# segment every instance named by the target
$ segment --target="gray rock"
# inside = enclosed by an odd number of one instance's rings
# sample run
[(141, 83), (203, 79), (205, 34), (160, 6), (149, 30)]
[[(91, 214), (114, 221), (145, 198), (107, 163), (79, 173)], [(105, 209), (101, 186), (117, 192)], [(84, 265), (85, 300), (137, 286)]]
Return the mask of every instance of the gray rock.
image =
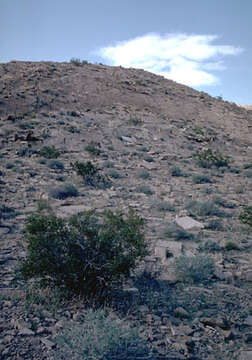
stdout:
[(185, 230), (200, 229), (204, 228), (204, 225), (201, 223), (188, 216), (183, 216), (185, 217), (177, 217), (175, 220), (176, 224)]
[(252, 326), (252, 315), (249, 315), (245, 320), (243, 324), (247, 326)]
[(44, 338), (41, 338), (41, 343), (42, 343), (49, 349), (51, 349), (55, 347), (56, 345), (56, 344), (49, 340)]
[(180, 242), (172, 241), (158, 240), (156, 244), (155, 251), (155, 255), (160, 258), (163, 264), (164, 264), (171, 258), (180, 256), (182, 252), (182, 245)]
[(187, 318), (189, 317), (189, 313), (183, 308), (181, 307), (177, 307), (174, 311), (174, 315), (179, 318)]
[(19, 331), (19, 335), (24, 336), (31, 336), (35, 335), (34, 331), (30, 330), (32, 329), (27, 328), (23, 328), (23, 329)]

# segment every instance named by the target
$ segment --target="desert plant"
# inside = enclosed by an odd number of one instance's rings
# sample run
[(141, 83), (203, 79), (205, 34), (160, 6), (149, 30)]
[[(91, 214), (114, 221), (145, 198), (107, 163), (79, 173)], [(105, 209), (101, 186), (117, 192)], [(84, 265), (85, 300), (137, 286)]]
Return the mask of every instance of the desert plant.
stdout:
[(187, 202), (186, 206), (185, 206), (191, 216), (216, 216), (221, 217), (225, 215), (225, 213), (218, 208), (213, 202), (201, 202), (194, 200)]
[(171, 176), (178, 177), (186, 177), (187, 175), (177, 166), (172, 166), (170, 170)]
[(162, 201), (157, 204), (157, 209), (160, 211), (175, 211), (175, 209), (173, 205), (168, 201)]
[(115, 179), (117, 179), (122, 178), (122, 174), (116, 170), (111, 168), (106, 171), (106, 175), (107, 175), (112, 178)]
[(244, 207), (244, 208), (240, 214), (239, 216), (239, 220), (244, 224), (249, 225), (251, 228), (252, 226), (252, 205), (251, 205)]
[(144, 169), (140, 169), (137, 173), (137, 176), (140, 178), (145, 179), (149, 179), (150, 177), (150, 175), (148, 171)]
[(147, 185), (138, 185), (136, 189), (136, 191), (140, 193), (144, 193), (146, 195), (153, 195), (154, 193), (154, 191)]
[(63, 200), (69, 197), (76, 197), (79, 195), (78, 191), (74, 185), (70, 184), (63, 184), (63, 185), (52, 187), (49, 191), (49, 195), (54, 198), (58, 199)]
[(210, 149), (207, 149), (196, 153), (195, 156), (199, 165), (205, 168), (210, 168), (213, 166), (220, 168), (218, 167), (227, 167), (229, 164), (229, 158), (221, 153), (220, 151), (214, 151)]
[(209, 240), (204, 243), (204, 244), (199, 246), (198, 249), (200, 251), (213, 252), (217, 252), (222, 250), (220, 249), (222, 249), (220, 245), (219, 245), (215, 242), (211, 240)]
[(231, 241), (228, 241), (225, 245), (225, 249), (229, 251), (232, 250), (239, 250), (239, 246), (235, 243)]
[(95, 294), (100, 296), (115, 283), (119, 283), (125, 277), (129, 276), (131, 270), (135, 268), (137, 261), (142, 259), (148, 253), (143, 231), (144, 221), (131, 208), (127, 214), (106, 211), (100, 214), (91, 211), (72, 216), (68, 221), (51, 214), (47, 215), (36, 213), (29, 217), (26, 224), (25, 235), (28, 242), (27, 255), (21, 267), (21, 272), (25, 278), (39, 277), (43, 280), (49, 280), (55, 284), (79, 293), (84, 293), (90, 296)]
[(85, 148), (85, 150), (89, 152), (91, 154), (95, 156), (99, 156), (101, 153), (101, 151), (98, 146), (96, 142), (91, 141)]
[(199, 283), (206, 282), (210, 281), (214, 273), (215, 267), (214, 263), (211, 257), (206, 255), (198, 254), (194, 256), (186, 256), (182, 255), (175, 260), (175, 269), (178, 276), (182, 281), (186, 282)]
[(59, 157), (60, 155), (60, 151), (59, 151), (53, 146), (45, 146), (41, 148), (39, 152), (40, 156), (42, 156), (48, 159), (54, 159)]
[(236, 205), (231, 203), (227, 202), (227, 200), (219, 196), (214, 196), (212, 199), (213, 202), (217, 205), (221, 206), (225, 208), (229, 208), (231, 209), (236, 207)]
[(76, 65), (76, 66), (80, 66), (81, 64), (81, 60), (78, 58), (74, 58), (74, 57), (70, 59), (70, 63)]
[(167, 224), (164, 229), (164, 236), (170, 238), (172, 238), (176, 240), (192, 240), (194, 237), (194, 235), (179, 227), (179, 226), (174, 223), (169, 223), (171, 224)]
[(206, 227), (206, 229), (212, 230), (215, 231), (223, 231), (224, 229), (222, 222), (220, 222), (220, 221), (216, 219), (213, 219), (209, 221)]
[(62, 170), (64, 169), (64, 165), (61, 161), (54, 159), (50, 159), (52, 160), (49, 160), (47, 164), (49, 168), (56, 170)]
[(82, 176), (83, 180), (86, 185), (88, 185), (99, 188), (106, 188), (111, 186), (111, 182), (104, 175), (100, 174), (100, 169), (91, 163), (90, 161), (86, 162), (78, 162), (78, 161), (74, 163), (71, 163), (72, 168), (75, 170), (78, 175)]
[(82, 323), (74, 323), (67, 327), (56, 337), (56, 341), (59, 345), (56, 359), (68, 359), (91, 360), (115, 360), (119, 359), (123, 360), (148, 359), (150, 358), (150, 350), (148, 347), (146, 340), (139, 336), (136, 328), (132, 328), (112, 313), (106, 314), (104, 310), (94, 310), (90, 309), (86, 313)]
[(199, 174), (194, 175), (192, 176), (192, 180), (194, 184), (210, 183), (212, 182), (210, 178), (208, 176)]
[(143, 155), (143, 159), (147, 162), (154, 162), (155, 161), (153, 157), (149, 155), (145, 155), (144, 157)]
[(252, 170), (248, 170), (244, 172), (244, 175), (249, 178), (252, 178)]

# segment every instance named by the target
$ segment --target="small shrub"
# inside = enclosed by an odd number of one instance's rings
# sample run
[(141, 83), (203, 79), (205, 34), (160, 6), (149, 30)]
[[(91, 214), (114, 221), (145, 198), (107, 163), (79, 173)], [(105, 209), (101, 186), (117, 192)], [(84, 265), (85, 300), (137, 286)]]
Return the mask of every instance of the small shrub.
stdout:
[(210, 183), (212, 182), (210, 178), (208, 176), (204, 175), (196, 174), (198, 175), (193, 175), (192, 180), (194, 184)]
[(249, 178), (252, 178), (252, 170), (248, 170), (244, 172), (244, 175)]
[(49, 168), (57, 170), (62, 170), (64, 169), (64, 165), (61, 161), (54, 159), (50, 159), (52, 160), (49, 160), (47, 164)]
[(172, 176), (178, 177), (183, 176), (183, 172), (182, 171), (179, 167), (175, 166), (172, 166), (170, 170)]
[(181, 228), (177, 225), (174, 223), (173, 223), (166, 225), (166, 227), (164, 229), (164, 236), (169, 237), (167, 238), (172, 238), (179, 241), (180, 240), (190, 240), (194, 239), (194, 235), (188, 232)]
[(108, 175), (110, 177), (114, 179), (117, 179), (122, 178), (122, 174), (120, 173), (114, 169), (110, 169), (106, 171), (106, 175)]
[(150, 175), (148, 171), (143, 169), (142, 169), (138, 171), (137, 174), (138, 177), (144, 179), (149, 179), (150, 177)]
[(239, 216), (239, 220), (244, 224), (249, 225), (251, 228), (252, 226), (252, 205), (248, 205), (250, 206), (244, 207), (244, 208), (242, 212), (241, 212)]
[(219, 220), (215, 219), (211, 220), (210, 220), (207, 225), (206, 228), (213, 231), (223, 231), (224, 229), (223, 225)]
[(213, 252), (218, 252), (222, 250), (221, 246), (219, 245), (215, 242), (211, 240), (207, 240), (209, 241), (206, 241), (204, 245), (199, 246), (198, 250), (200, 251)]
[(207, 149), (207, 150), (202, 151), (195, 154), (195, 156), (199, 165), (205, 168), (210, 168), (213, 166), (220, 168), (218, 167), (227, 167), (229, 164), (229, 159), (228, 157), (223, 155), (220, 151), (212, 151), (211, 149)]
[(135, 268), (137, 261), (142, 259), (148, 253), (143, 231), (144, 221), (131, 209), (127, 214), (106, 211), (101, 214), (91, 211), (72, 216), (69, 220), (59, 218), (54, 215), (44, 215), (36, 213), (29, 217), (26, 224), (25, 235), (28, 242), (27, 255), (21, 267), (21, 272), (26, 279), (39, 277), (43, 280), (49, 280), (54, 283), (75, 292), (84, 293), (88, 296), (96, 294), (102, 296), (103, 292), (125, 277), (129, 276), (131, 270)]
[(212, 201), (216, 204), (225, 208), (231, 208), (229, 209), (235, 208), (235, 205), (231, 203), (228, 202), (224, 199), (219, 196), (214, 196), (216, 197), (213, 197)]
[(170, 202), (166, 201), (162, 201), (157, 204), (157, 209), (160, 211), (175, 211), (175, 208), (174, 207)]
[(225, 213), (218, 208), (213, 202), (200, 202), (193, 200), (186, 204), (186, 206), (185, 206), (191, 216), (216, 216), (221, 217), (225, 215)]
[(32, 154), (36, 153), (36, 150), (33, 149), (29, 147), (24, 146), (22, 147), (18, 150), (17, 155), (22, 157), (26, 156), (30, 157)]
[(72, 168), (75, 170), (78, 175), (82, 176), (83, 179), (85, 184), (93, 187), (102, 188), (106, 188), (111, 186), (111, 183), (104, 175), (100, 174), (100, 169), (94, 165), (89, 161), (84, 163), (82, 162), (78, 162), (78, 161), (74, 163), (71, 163)]
[(252, 162), (250, 163), (245, 163), (243, 166), (244, 169), (252, 169)]
[(60, 156), (60, 152), (53, 146), (45, 146), (41, 148), (39, 152), (40, 156), (42, 156), (48, 159), (52, 159), (57, 158)]
[(229, 171), (232, 173), (237, 174), (241, 173), (241, 170), (239, 168), (231, 167), (230, 166)]
[(108, 168), (114, 168), (114, 163), (111, 161), (104, 161), (103, 166), (103, 167)]
[(182, 256), (178, 257), (175, 261), (175, 269), (178, 276), (182, 281), (192, 283), (202, 283), (210, 281), (214, 273), (215, 267), (212, 258), (206, 255), (197, 254), (196, 256)]
[(4, 205), (6, 204), (1, 204), (3, 205), (0, 205), (0, 221), (3, 220), (5, 220), (13, 218), (18, 214), (15, 210), (14, 208)]
[(81, 66), (81, 60), (78, 58), (74, 58), (74, 57), (70, 59), (70, 63), (73, 64), (77, 66)]
[(128, 124), (131, 125), (137, 126), (138, 125), (142, 125), (143, 121), (140, 119), (136, 117), (130, 117), (129, 121), (128, 119)]
[(153, 195), (154, 193), (154, 192), (149, 186), (145, 185), (139, 185), (138, 187), (137, 185), (136, 191), (140, 193), (144, 193), (146, 195)]
[(92, 142), (89, 143), (85, 148), (85, 150), (89, 152), (91, 154), (95, 156), (99, 156), (101, 153), (101, 151), (98, 147), (97, 143), (92, 141)]
[(141, 146), (137, 148), (139, 149), (137, 150), (144, 152), (148, 152), (149, 150), (150, 149), (145, 146)]
[(52, 197), (58, 199), (63, 200), (69, 197), (76, 197), (79, 195), (78, 191), (74, 185), (70, 184), (65, 184), (63, 185), (54, 187), (50, 189), (49, 194)]
[(16, 166), (14, 165), (16, 164), (9, 162), (8, 163), (7, 162), (5, 166), (6, 168), (7, 169), (12, 169)]
[(104, 310), (95, 310), (90, 309), (87, 312), (82, 323), (73, 323), (61, 332), (61, 334), (56, 337), (56, 341), (58, 344), (58, 359), (68, 359), (103, 360), (122, 359), (120, 360), (146, 359), (150, 359), (150, 350), (145, 340), (139, 336), (136, 328), (131, 328), (123, 321), (119, 319), (112, 313), (106, 315)]
[(234, 250), (239, 250), (239, 246), (235, 243), (231, 241), (228, 241), (225, 245), (225, 249), (229, 251)]
[(147, 162), (153, 162), (156, 160), (152, 159), (154, 158), (149, 155), (145, 155), (144, 157), (143, 155), (143, 159)]

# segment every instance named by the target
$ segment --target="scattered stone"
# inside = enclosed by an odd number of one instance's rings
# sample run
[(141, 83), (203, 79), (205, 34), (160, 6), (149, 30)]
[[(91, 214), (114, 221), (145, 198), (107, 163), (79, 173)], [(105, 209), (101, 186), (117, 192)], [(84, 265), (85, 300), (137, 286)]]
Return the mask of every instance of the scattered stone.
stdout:
[(56, 347), (56, 344), (49, 340), (45, 338), (41, 338), (41, 343), (43, 343), (48, 349), (52, 349), (52, 348)]

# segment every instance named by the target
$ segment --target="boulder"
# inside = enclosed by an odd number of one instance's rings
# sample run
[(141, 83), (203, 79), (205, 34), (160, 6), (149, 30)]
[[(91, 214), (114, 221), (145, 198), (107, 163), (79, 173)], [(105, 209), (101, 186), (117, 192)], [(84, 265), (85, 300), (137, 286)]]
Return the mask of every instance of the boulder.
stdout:
[(175, 221), (177, 225), (184, 229), (185, 230), (201, 229), (204, 228), (204, 225), (201, 223), (188, 216), (184, 216), (182, 217), (176, 217)]

